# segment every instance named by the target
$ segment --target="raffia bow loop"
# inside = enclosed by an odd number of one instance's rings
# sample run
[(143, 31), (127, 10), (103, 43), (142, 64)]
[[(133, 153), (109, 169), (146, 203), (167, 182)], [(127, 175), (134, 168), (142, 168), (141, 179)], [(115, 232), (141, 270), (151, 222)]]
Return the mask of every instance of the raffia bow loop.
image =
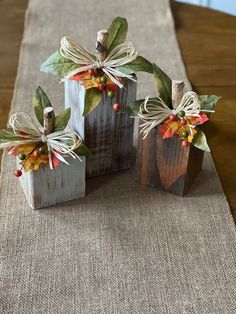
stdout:
[(100, 61), (97, 57), (91, 54), (73, 39), (69, 37), (63, 37), (61, 41), (60, 53), (64, 57), (72, 61), (78, 65), (78, 68), (74, 69), (70, 71), (62, 78), (62, 82), (70, 78), (79, 73), (93, 69), (102, 69), (105, 74), (117, 85), (122, 89), (123, 85), (118, 78), (127, 78), (131, 80), (136, 81), (132, 75), (124, 73), (116, 69), (116, 68), (132, 62), (137, 58), (138, 54), (134, 46), (131, 42), (126, 42), (119, 45), (114, 48), (107, 56), (104, 61)]
[(186, 117), (189, 116), (193, 116), (197, 117), (200, 113), (201, 105), (198, 95), (195, 92), (192, 91), (185, 93), (180, 103), (176, 109), (170, 109), (165, 103), (159, 96), (155, 99), (151, 99), (147, 96), (145, 100), (141, 105), (139, 110), (138, 117), (144, 122), (140, 125), (141, 131), (144, 139), (147, 137), (151, 130), (159, 125), (165, 120), (172, 114), (178, 115), (179, 111), (184, 111)]
[(185, 112), (185, 116), (199, 116), (200, 111), (201, 107), (201, 103), (199, 98), (197, 94), (195, 92), (191, 91), (186, 93), (185, 93), (180, 103), (175, 110), (175, 112), (173, 109), (173, 113), (177, 114), (181, 111), (183, 111)]

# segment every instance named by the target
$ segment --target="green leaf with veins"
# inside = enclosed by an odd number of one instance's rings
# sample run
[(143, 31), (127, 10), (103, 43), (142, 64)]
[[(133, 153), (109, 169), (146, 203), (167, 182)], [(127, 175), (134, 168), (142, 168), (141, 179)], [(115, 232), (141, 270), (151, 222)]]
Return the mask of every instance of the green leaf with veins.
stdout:
[(171, 96), (172, 82), (171, 80), (165, 72), (163, 72), (154, 62), (153, 66), (153, 70), (154, 76), (156, 83), (157, 88), (159, 93), (159, 95), (168, 106), (171, 107)]
[(120, 71), (123, 73), (127, 74), (131, 74), (135, 73), (139, 71), (150, 73), (153, 73), (153, 67), (152, 63), (148, 61), (148, 60), (141, 56), (139, 56), (132, 62), (116, 68), (116, 70)]
[(14, 133), (13, 129), (11, 128), (7, 128), (5, 129), (0, 131), (0, 144), (7, 142), (12, 141), (20, 140), (21, 139), (21, 135), (20, 134)]
[(85, 100), (83, 116), (85, 116), (92, 112), (97, 106), (100, 102), (101, 102), (103, 93), (98, 90), (98, 88), (92, 87), (94, 88), (87, 89), (85, 92)]
[[(140, 106), (144, 103), (145, 99), (139, 99), (141, 100), (137, 100), (128, 104), (125, 111), (129, 116), (134, 117), (138, 116), (138, 114), (140, 110)], [(152, 102), (152, 99), (154, 102), (152, 103), (156, 105), (157, 106), (161, 106), (162, 108), (162, 104), (159, 101), (157, 97), (153, 97), (155, 98), (149, 98), (148, 102)]]
[(194, 136), (192, 142), (193, 145), (198, 148), (207, 152), (210, 152), (210, 149), (207, 143), (207, 140), (205, 135), (204, 132), (197, 128), (196, 127), (197, 132)]
[(44, 109), (47, 107), (52, 107), (51, 103), (49, 99), (41, 87), (39, 86), (37, 89), (33, 98), (33, 105), (35, 114), (40, 124), (43, 126), (44, 114)]
[(201, 102), (201, 111), (204, 112), (214, 112), (217, 102), (223, 97), (219, 97), (214, 95), (199, 95), (199, 98)]
[(68, 108), (55, 117), (54, 124), (54, 131), (60, 131), (64, 130), (67, 126), (70, 118), (71, 112), (71, 108)]
[(108, 29), (109, 36), (108, 39), (108, 49), (107, 53), (109, 54), (114, 48), (125, 41), (127, 32), (128, 30), (128, 24), (126, 19), (121, 17), (118, 17), (114, 19), (112, 23)]
[(79, 156), (90, 156), (91, 154), (90, 150), (88, 148), (85, 144), (81, 143), (78, 148), (77, 148), (73, 151)]
[(78, 67), (78, 65), (69, 59), (62, 56), (60, 52), (61, 51), (56, 51), (51, 55), (42, 63), (40, 67), (40, 71), (47, 73), (49, 73), (53, 75), (60, 76), (62, 77), (70, 71)]

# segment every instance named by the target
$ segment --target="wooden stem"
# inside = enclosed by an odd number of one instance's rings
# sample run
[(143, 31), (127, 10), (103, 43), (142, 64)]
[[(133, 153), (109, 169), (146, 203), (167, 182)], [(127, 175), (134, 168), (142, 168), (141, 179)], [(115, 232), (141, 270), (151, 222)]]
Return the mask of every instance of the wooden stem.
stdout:
[(184, 86), (184, 82), (183, 81), (173, 80), (172, 83), (172, 105), (175, 110), (180, 103), (182, 99), (183, 95)]
[(102, 62), (103, 61), (104, 61), (107, 55), (108, 38), (109, 36), (108, 32), (106, 30), (102, 30), (98, 32), (97, 35), (96, 49), (97, 55), (98, 60)]
[(53, 132), (54, 130), (54, 120), (55, 116), (54, 111), (52, 107), (46, 107), (44, 110), (44, 131), (45, 135), (47, 135)]

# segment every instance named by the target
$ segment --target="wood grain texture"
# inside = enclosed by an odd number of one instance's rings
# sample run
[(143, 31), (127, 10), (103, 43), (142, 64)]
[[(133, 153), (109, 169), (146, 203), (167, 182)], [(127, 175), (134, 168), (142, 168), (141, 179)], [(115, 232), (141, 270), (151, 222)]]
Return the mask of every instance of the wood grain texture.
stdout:
[[(69, 126), (81, 135), (85, 143), (91, 151), (91, 156), (87, 157), (86, 164), (86, 176), (91, 177), (130, 168), (131, 163), (132, 151), (133, 137), (134, 119), (130, 118), (125, 112), (126, 104), (135, 100), (136, 98), (136, 83), (132, 81), (125, 79), (124, 84), (124, 88), (118, 89), (116, 97), (112, 100), (104, 93), (102, 101), (96, 108), (95, 110), (85, 117), (82, 116), (84, 105), (85, 88), (77, 81), (69, 80), (65, 82), (65, 107), (71, 107), (71, 118), (69, 122)], [(119, 112), (115, 112), (113, 109), (113, 104), (117, 102), (120, 104), (121, 108)]]
[(196, 148), (192, 145), (183, 149), (181, 146), (181, 142), (177, 136), (163, 140), (158, 128), (154, 128), (144, 140), (141, 134), (139, 134), (139, 139), (136, 166), (137, 164), (137, 179), (141, 184), (150, 186), (165, 190), (178, 195), (182, 196), (186, 194), (190, 188), (193, 182), (201, 170), (202, 166), (204, 152)]
[(106, 59), (107, 53), (107, 49), (109, 34), (106, 30), (102, 30), (97, 33), (96, 51), (98, 60), (101, 62), (102, 62)]
[[(77, 159), (69, 158), (66, 160), (71, 164), (69, 165), (60, 162), (58, 168), (52, 170), (47, 166), (41, 166), (39, 170), (23, 173), (21, 177), (19, 178), (26, 197), (30, 206), (34, 209), (38, 209), (63, 202), (75, 199), (85, 197), (85, 157), (82, 157), (82, 162)], [(17, 166), (19, 167), (19, 163)]]
[(235, 161), (236, 149), (236, 130), (235, 126), (236, 114), (235, 106), (236, 92), (236, 82), (235, 78), (236, 60), (236, 17), (232, 16), (205, 8), (183, 4), (172, 1), (174, 18), (175, 18), (177, 36), (188, 75), (195, 91), (199, 94), (214, 94), (224, 97), (217, 106), (216, 113), (211, 115), (211, 122), (206, 124), (205, 131), (212, 154), (223, 188), (233, 212), (234, 217), (236, 217), (236, 165)]
[[(17, 69), (19, 52), (20, 48), (20, 44), (22, 39), (24, 22), (25, 11), (27, 6), (28, 0), (1, 0), (0, 3), (0, 93), (1, 97), (0, 114), (0, 129), (5, 128), (7, 123), (14, 87), (14, 85)], [(0, 149), (0, 160), (1, 162), (2, 151)]]

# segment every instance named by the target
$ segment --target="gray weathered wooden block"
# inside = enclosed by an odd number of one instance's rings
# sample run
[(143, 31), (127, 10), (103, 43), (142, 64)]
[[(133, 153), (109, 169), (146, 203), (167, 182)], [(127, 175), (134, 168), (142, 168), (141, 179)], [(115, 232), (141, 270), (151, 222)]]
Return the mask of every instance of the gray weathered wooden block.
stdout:
[[(70, 128), (78, 132), (91, 152), (91, 156), (87, 157), (86, 162), (86, 176), (91, 177), (116, 171), (130, 168), (132, 153), (133, 134), (134, 124), (134, 119), (130, 118), (125, 112), (126, 105), (131, 102), (136, 100), (136, 88), (137, 84), (130, 80), (124, 79), (124, 88), (120, 89), (118, 88), (116, 97), (112, 100), (104, 93), (102, 102), (98, 105), (94, 111), (87, 116), (83, 117), (85, 90), (79, 81), (71, 80), (65, 81), (65, 104), (66, 108), (71, 107), (71, 118), (69, 122)], [(119, 103), (121, 107), (120, 112), (113, 111), (113, 103)]]
[(85, 157), (80, 157), (82, 161), (70, 157), (65, 159), (71, 164), (67, 165), (61, 162), (57, 168), (51, 170), (48, 165), (41, 165), (39, 169), (40, 170), (28, 172), (23, 173), (19, 179), (29, 204), (33, 209), (36, 209), (63, 202), (83, 197), (85, 196)]

